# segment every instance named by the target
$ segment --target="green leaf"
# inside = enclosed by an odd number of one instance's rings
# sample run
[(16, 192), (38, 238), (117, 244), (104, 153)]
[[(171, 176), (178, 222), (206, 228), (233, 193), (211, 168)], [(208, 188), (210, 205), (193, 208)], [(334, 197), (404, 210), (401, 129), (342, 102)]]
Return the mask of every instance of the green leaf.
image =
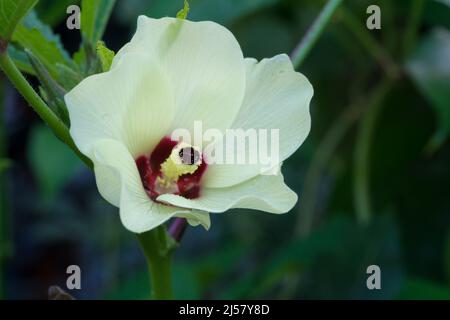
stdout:
[(63, 143), (56, 138), (46, 126), (38, 125), (32, 129), (27, 152), (33, 172), (44, 198), (49, 199), (53, 198), (72, 175), (82, 167), (82, 163), (76, 155)]
[(19, 50), (13, 45), (9, 45), (8, 48), (8, 53), (11, 58), (19, 69), (21, 71), (31, 75), (35, 75), (35, 71), (31, 65), (29, 60), (25, 52)]
[(101, 62), (99, 57), (96, 51), (96, 44), (92, 44), (87, 41), (82, 42), (78, 51), (73, 54), (73, 60), (77, 67), (77, 71), (82, 74), (84, 78), (90, 75), (99, 73), (103, 71)]
[(111, 67), (113, 59), (115, 55), (114, 51), (111, 50), (106, 47), (104, 42), (102, 41), (98, 41), (97, 44), (96, 48), (97, 54), (101, 62), (103, 72), (109, 71), (110, 67)]
[(179, 11), (178, 12), (176, 16), (179, 19), (186, 19), (188, 15), (190, 9), (189, 4), (187, 0), (184, 0), (184, 8)]
[(84, 78), (82, 74), (63, 64), (56, 64), (56, 67), (58, 71), (58, 81), (61, 85), (66, 91), (69, 91), (74, 88), (77, 84), (81, 82)]
[(20, 22), (35, 5), (37, 2), (37, 0), (0, 0), (0, 42), (9, 42), (14, 31), (16, 27)]
[(72, 57), (73, 60), (80, 69), (85, 65), (86, 61), (86, 53), (85, 48), (81, 45), (78, 51), (74, 52), (74, 53)]
[(67, 125), (69, 125), (69, 118), (67, 109), (64, 102), (64, 96), (67, 92), (54, 80), (45, 67), (41, 62), (30, 50), (26, 49), (25, 51), (36, 74), (42, 86), (45, 91), (45, 99), (50, 106), (56, 113), (63, 122)]
[(443, 29), (435, 29), (421, 41), (418, 47), (407, 62), (407, 70), (420, 91), (429, 102), (434, 109), (437, 117), (438, 131), (435, 136), (434, 140), (431, 141), (431, 148), (436, 148), (443, 142), (450, 132), (450, 31)]
[(110, 16), (116, 0), (82, 0), (81, 21), (81, 29), (83, 37), (88, 42), (93, 46), (99, 41), (102, 37)]
[(70, 65), (72, 63), (69, 56), (62, 46), (60, 40), (59, 36), (55, 35), (49, 27), (45, 25), (39, 20), (34, 12), (31, 12), (25, 19), (23, 23), (19, 25), (13, 36), (13, 41), (28, 49), (34, 53), (49, 71), (52, 76), (56, 78), (58, 75), (56, 65), (58, 63)]
[(73, 60), (77, 67), (77, 71), (82, 74), (84, 78), (90, 75), (101, 72), (101, 63), (98, 56), (95, 51), (91, 44), (82, 43), (79, 49), (73, 55)]

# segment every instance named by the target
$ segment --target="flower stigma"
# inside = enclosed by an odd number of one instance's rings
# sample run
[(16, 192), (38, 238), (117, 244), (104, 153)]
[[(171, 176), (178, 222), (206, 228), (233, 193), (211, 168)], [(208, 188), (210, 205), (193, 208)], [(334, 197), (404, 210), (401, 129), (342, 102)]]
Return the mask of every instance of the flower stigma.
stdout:
[(151, 199), (155, 200), (160, 194), (175, 194), (190, 199), (198, 198), (200, 194), (200, 181), (206, 169), (207, 165), (202, 159), (201, 150), (184, 142), (173, 141), (168, 137), (164, 137), (149, 156), (142, 155), (135, 160), (139, 171), (144, 188)]

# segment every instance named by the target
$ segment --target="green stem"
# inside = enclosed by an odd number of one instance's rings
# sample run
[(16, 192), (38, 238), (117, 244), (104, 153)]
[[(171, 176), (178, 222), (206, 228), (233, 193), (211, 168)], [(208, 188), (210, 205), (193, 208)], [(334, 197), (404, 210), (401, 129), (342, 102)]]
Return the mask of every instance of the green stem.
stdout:
[(356, 138), (356, 142), (354, 155), (353, 196), (356, 215), (360, 223), (365, 224), (369, 223), (372, 215), (372, 208), (370, 196), (370, 148), (378, 118), (382, 110), (384, 99), (392, 87), (393, 81), (386, 77), (375, 90), (368, 106), (368, 110), (360, 122)]
[(394, 78), (398, 78), (400, 73), (399, 68), (395, 63), (391, 57), (387, 52), (372, 36), (368, 30), (365, 25), (361, 24), (360, 20), (357, 18), (349, 11), (344, 8), (342, 8), (340, 12), (342, 21), (347, 28), (357, 39), (366, 50), (373, 58), (376, 62), (377, 61), (389, 77)]
[(47, 124), (58, 138), (72, 149), (88, 166), (92, 168), (92, 164), (90, 160), (81, 153), (75, 145), (71, 137), (68, 129), (64, 124), (52, 111), (35, 91), (15, 65), (9, 56), (6, 51), (0, 55), (0, 67), (18, 91), (32, 107), (35, 111)]
[(163, 300), (172, 299), (171, 270), (171, 252), (173, 248), (174, 242), (167, 233), (164, 226), (159, 226), (159, 227), (144, 233), (137, 235), (139, 240), (147, 261), (150, 274), (150, 278), (152, 291), (152, 299)]
[(303, 198), (303, 205), (301, 206), (297, 226), (297, 234), (304, 236), (308, 236), (312, 227), (317, 198), (317, 192), (319, 188), (323, 172), (330, 160), (339, 144), (360, 115), (360, 109), (353, 106), (351, 106), (344, 111), (327, 132), (323, 140), (319, 145), (308, 170), (305, 179), (305, 184)]
[(337, 9), (342, 2), (342, 0), (329, 0), (327, 4), (324, 7), (321, 12), (307, 32), (305, 36), (293, 51), (291, 57), (295, 68), (299, 67), (306, 57), (324, 30), (326, 26)]

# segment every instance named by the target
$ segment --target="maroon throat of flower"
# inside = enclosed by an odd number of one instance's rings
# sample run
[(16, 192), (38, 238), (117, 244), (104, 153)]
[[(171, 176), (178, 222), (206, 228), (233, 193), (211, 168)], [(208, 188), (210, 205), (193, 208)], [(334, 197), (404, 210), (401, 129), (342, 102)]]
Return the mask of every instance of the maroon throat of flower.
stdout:
[[(207, 164), (203, 159), (203, 155), (192, 147), (188, 146), (184, 146), (177, 141), (170, 140), (170, 137), (164, 137), (153, 150), (149, 156), (145, 155), (138, 156), (135, 161), (144, 187), (147, 193), (152, 200), (156, 200), (159, 195), (167, 193), (175, 194), (190, 199), (194, 199), (200, 196), (201, 189), (200, 182), (203, 175), (207, 168)], [(173, 158), (177, 158), (175, 162), (183, 166), (182, 172), (189, 172), (191, 173), (172, 174), (179, 167), (174, 164)], [(188, 166), (193, 166), (192, 169)]]

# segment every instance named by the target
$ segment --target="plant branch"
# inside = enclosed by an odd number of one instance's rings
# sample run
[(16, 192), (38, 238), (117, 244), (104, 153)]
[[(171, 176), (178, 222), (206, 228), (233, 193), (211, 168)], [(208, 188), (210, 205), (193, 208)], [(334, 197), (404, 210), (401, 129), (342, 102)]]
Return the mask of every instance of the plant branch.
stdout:
[(0, 67), (11, 82), (35, 111), (51, 129), (58, 138), (72, 149), (86, 165), (92, 168), (92, 164), (90, 160), (80, 152), (73, 142), (68, 129), (64, 124), (47, 105), (31, 86), (19, 70), (6, 52), (0, 53)]
[(370, 196), (370, 148), (375, 130), (377, 121), (381, 113), (383, 105), (383, 101), (393, 86), (393, 81), (389, 78), (384, 78), (375, 90), (368, 105), (368, 109), (360, 123), (356, 138), (354, 153), (353, 193), (354, 203), (357, 218), (360, 223), (366, 224), (370, 221), (372, 214), (372, 206)]
[(340, 11), (342, 21), (347, 28), (357, 39), (366, 50), (379, 64), (385, 72), (390, 78), (398, 78), (400, 74), (400, 69), (393, 60), (389, 54), (372, 36), (369, 32), (365, 25), (362, 25), (358, 19), (349, 11), (344, 8), (343, 7)]
[(342, 0), (329, 0), (322, 10), (305, 35), (298, 45), (296, 46), (291, 55), (291, 58), (293, 62), (294, 68), (298, 68), (302, 64), (304, 60), (311, 50), (314, 44), (315, 44), (333, 15), (336, 11), (339, 6), (342, 2)]
[(329, 162), (339, 144), (361, 114), (361, 108), (357, 108), (356, 106), (350, 106), (342, 113), (327, 132), (319, 145), (307, 171), (305, 179), (303, 198), (303, 204), (300, 209), (296, 233), (302, 236), (307, 236), (312, 228), (317, 201), (317, 192), (319, 188), (324, 169)]

